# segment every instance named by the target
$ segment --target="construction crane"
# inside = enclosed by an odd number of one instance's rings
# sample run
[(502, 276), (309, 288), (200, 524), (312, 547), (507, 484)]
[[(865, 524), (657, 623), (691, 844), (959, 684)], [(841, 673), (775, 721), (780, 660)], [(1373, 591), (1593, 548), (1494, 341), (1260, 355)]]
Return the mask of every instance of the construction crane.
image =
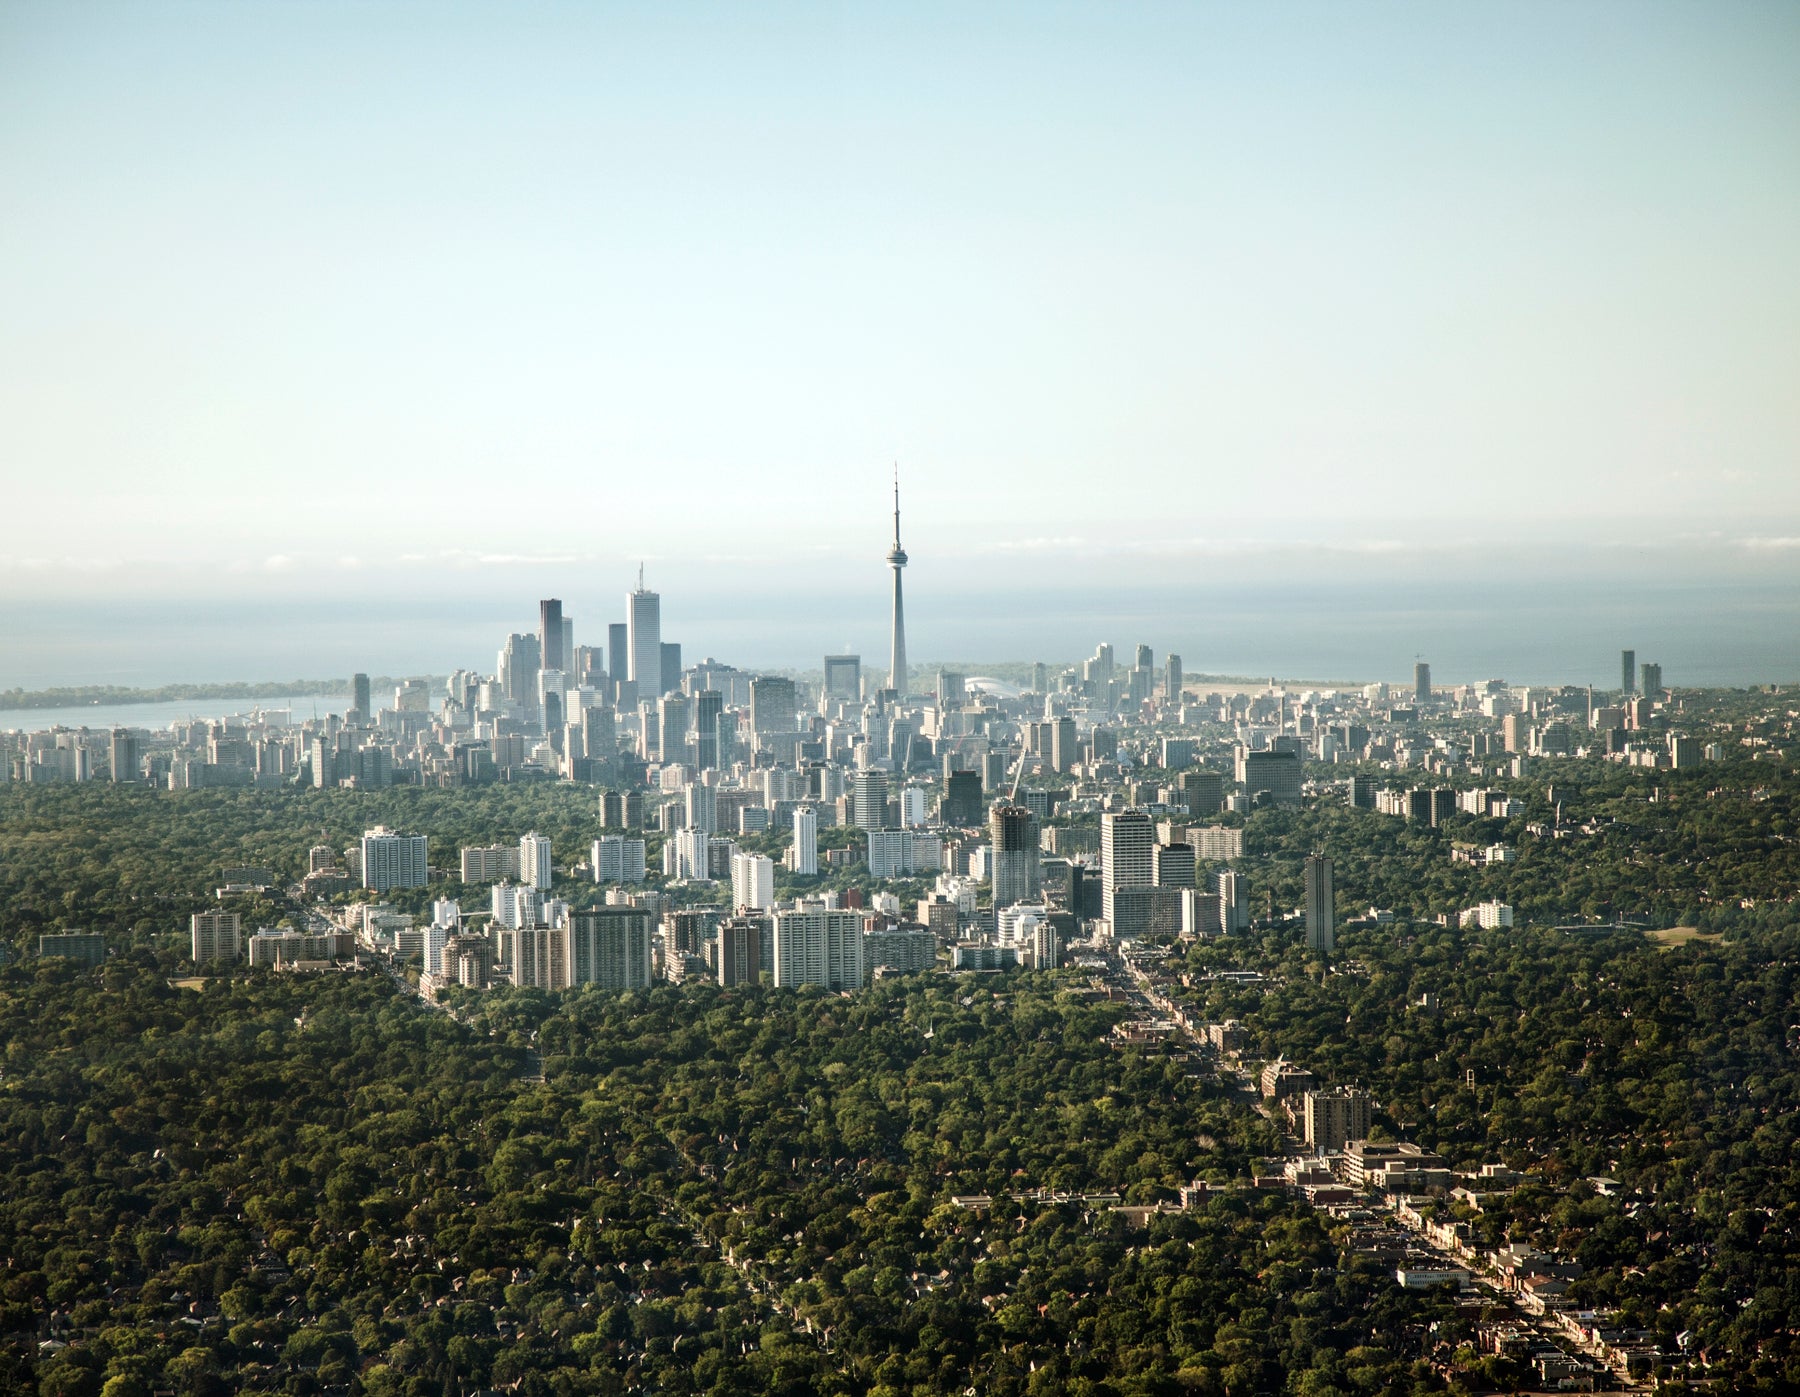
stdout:
[(1009, 804), (1017, 805), (1024, 766), (1028, 750), (1028, 745), (1022, 741), (1020, 754), (1015, 764), (1011, 789), (1009, 796)]

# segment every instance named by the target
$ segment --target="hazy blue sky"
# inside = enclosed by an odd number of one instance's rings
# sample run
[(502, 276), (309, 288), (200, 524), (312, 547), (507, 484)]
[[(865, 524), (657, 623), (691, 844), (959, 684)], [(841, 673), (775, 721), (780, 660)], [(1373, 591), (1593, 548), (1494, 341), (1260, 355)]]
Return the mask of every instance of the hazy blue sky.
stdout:
[(1479, 566), (1500, 576), (1523, 560), (1765, 577), (1800, 574), (1800, 4), (1623, 3), (910, 6), (7, 3), (0, 15), (0, 600), (130, 590), (135, 596), (619, 592), (642, 555), (665, 590), (828, 585), (850, 571), (879, 594), (888, 462), (902, 462), (917, 584), (974, 586), (1051, 569), (1061, 585), (1144, 584), (1291, 564), (1318, 572)]

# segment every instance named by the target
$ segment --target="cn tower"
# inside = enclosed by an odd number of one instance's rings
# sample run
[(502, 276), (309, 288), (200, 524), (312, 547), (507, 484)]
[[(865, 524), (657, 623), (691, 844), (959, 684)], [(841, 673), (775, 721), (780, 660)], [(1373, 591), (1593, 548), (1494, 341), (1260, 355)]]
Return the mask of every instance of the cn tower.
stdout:
[(907, 692), (907, 671), (902, 584), (902, 571), (908, 560), (900, 539), (900, 516), (897, 469), (896, 464), (894, 484), (894, 543), (886, 559), (893, 572), (893, 605), (889, 687), (900, 697), (905, 697)]

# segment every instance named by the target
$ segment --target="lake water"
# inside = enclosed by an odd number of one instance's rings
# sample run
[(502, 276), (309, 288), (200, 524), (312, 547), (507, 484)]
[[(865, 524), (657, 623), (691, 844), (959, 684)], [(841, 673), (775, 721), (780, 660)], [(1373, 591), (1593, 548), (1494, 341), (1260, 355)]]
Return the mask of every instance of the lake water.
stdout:
[(0, 710), (0, 730), (40, 731), (61, 727), (107, 730), (118, 726), (162, 730), (177, 722), (247, 715), (259, 707), (264, 710), (290, 709), (294, 720), (345, 712), (351, 704), (349, 695), (306, 695), (255, 700), (193, 700), (18, 710)]
[[(1044, 566), (1007, 591), (953, 592), (935, 587), (928, 569), (907, 578), (908, 642), (919, 684), (937, 662), (976, 666), (1003, 661), (1077, 662), (1105, 640), (1126, 664), (1136, 643), (1182, 655), (1186, 671), (1316, 681), (1409, 682), (1415, 657), (1429, 661), (1435, 681), (1616, 686), (1622, 647), (1664, 667), (1665, 682), (1678, 687), (1800, 682), (1800, 586), (1646, 578), (1543, 579), (1498, 559), (1472, 557), (1466, 567), (1428, 578), (1399, 579), (1367, 573), (1330, 582), (1268, 581), (1212, 572), (1159, 588), (1081, 588)], [(249, 682), (370, 674), (446, 674), (460, 667), (491, 674), (507, 633), (536, 631), (536, 600), (521, 598), (443, 599), (383, 597), (376, 603), (339, 599), (305, 603), (82, 604), (0, 608), (0, 688), (96, 683)], [(682, 644), (685, 664), (710, 656), (743, 668), (817, 669), (825, 652), (860, 652), (870, 674), (885, 667), (889, 598), (864, 568), (853, 579), (824, 574), (807, 594), (663, 593), (662, 637)], [(222, 716), (248, 708), (242, 700), (35, 713), (0, 711), (0, 727), (66, 722), (160, 724), (191, 716)], [(622, 619), (623, 599), (608, 592), (565, 601), (579, 644), (604, 643), (606, 621)], [(302, 711), (344, 706), (341, 697), (291, 700)]]

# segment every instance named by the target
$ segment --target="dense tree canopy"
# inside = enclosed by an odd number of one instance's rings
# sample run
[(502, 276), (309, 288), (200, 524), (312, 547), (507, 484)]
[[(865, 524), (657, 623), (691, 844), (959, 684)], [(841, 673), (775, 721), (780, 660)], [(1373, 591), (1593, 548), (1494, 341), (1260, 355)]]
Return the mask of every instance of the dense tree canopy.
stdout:
[[(7, 971), (0, 986), (3, 1279), (11, 1383), (56, 1393), (265, 1389), (435, 1393), (489, 1383), (529, 1391), (859, 1392), (1268, 1392), (1305, 1373), (1313, 1391), (1410, 1391), (1420, 1379), (1398, 1349), (1436, 1303), (1402, 1295), (1385, 1276), (1343, 1266), (1322, 1222), (1289, 1198), (1242, 1189), (1136, 1232), (1102, 1203), (1014, 1203), (1008, 1195), (1043, 1186), (1156, 1200), (1194, 1174), (1241, 1175), (1266, 1126), (1176, 1060), (1118, 1052), (1106, 1042), (1118, 1009), (1071, 994), (1056, 978), (920, 980), (859, 995), (661, 989), (638, 995), (493, 993), (458, 1018), (417, 1005), (377, 975), (248, 976), (177, 990), (150, 955), (135, 952), (94, 973), (53, 962)], [(951, 1206), (953, 1193), (995, 1195), (987, 1215)], [(35, 1353), (43, 1335), (69, 1347)]]

